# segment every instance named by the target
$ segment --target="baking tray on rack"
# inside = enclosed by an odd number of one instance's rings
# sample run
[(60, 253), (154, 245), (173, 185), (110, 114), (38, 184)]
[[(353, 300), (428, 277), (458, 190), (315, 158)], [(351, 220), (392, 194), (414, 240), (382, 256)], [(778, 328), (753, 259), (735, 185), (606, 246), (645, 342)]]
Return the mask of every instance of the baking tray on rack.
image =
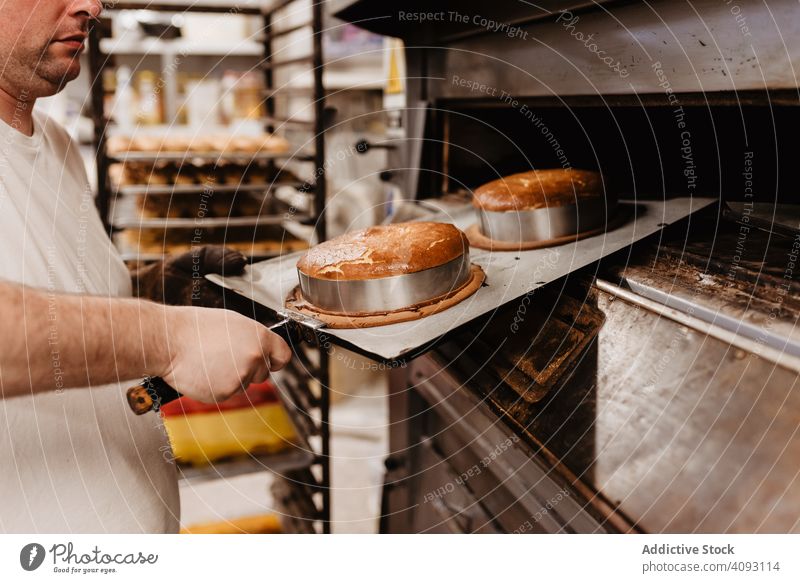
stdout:
[(307, 151), (295, 152), (262, 152), (254, 153), (214, 151), (199, 152), (189, 151), (168, 151), (150, 152), (128, 151), (109, 155), (108, 159), (112, 162), (153, 162), (187, 162), (193, 160), (236, 162), (248, 163), (253, 161), (284, 160), (314, 161), (313, 153)]
[[(619, 208), (625, 219), (611, 231), (560, 246), (526, 251), (502, 252), (483, 251), (474, 247), (470, 249), (471, 261), (481, 266), (486, 274), (485, 285), (469, 298), (446, 310), (418, 320), (369, 328), (353, 329), (325, 329), (323, 333), (330, 342), (349, 348), (380, 361), (391, 362), (415, 357), (432, 346), (451, 331), (541, 287), (637, 242), (713, 203), (717, 199), (684, 197), (658, 201), (620, 201)], [(214, 274), (205, 276), (210, 280), (276, 312), (283, 310), (285, 297), (299, 284), (296, 263), (304, 252), (297, 252), (250, 265), (242, 276), (224, 278)], [(450, 222), (464, 230), (477, 221), (471, 205), (456, 211), (424, 217), (426, 221)]]

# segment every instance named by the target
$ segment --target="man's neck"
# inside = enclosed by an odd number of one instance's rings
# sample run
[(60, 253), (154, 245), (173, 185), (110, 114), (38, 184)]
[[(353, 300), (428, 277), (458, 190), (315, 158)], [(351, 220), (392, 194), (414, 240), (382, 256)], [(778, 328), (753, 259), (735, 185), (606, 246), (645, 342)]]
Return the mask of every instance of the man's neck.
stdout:
[(15, 97), (0, 86), (0, 118), (9, 126), (27, 136), (32, 136), (34, 132), (32, 114), (35, 98), (26, 92), (19, 93), (18, 97)]

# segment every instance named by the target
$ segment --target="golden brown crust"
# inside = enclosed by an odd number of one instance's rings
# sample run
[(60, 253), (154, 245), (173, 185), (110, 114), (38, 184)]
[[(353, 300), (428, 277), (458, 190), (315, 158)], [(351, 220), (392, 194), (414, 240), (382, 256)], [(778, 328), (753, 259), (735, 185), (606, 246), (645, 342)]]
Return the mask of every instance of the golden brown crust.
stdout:
[(442, 265), (464, 254), (469, 246), (466, 236), (452, 224), (427, 222), (414, 222), (372, 227), (337, 237), (314, 247), (298, 261), (297, 266), (301, 272), (314, 278), (332, 280), (365, 280), (417, 272)]
[(495, 180), (481, 186), (474, 191), (473, 206), (484, 210), (497, 212), (525, 210), (575, 204), (576, 199), (603, 197), (603, 187), (601, 175), (597, 172), (573, 169), (547, 169), (523, 172)]

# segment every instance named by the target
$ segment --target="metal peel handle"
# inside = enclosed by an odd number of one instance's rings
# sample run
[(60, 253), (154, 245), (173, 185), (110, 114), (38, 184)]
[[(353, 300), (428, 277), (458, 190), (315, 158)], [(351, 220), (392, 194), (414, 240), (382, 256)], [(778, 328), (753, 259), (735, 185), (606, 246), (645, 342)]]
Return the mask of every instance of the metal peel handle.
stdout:
[[(138, 385), (130, 388), (126, 393), (129, 406), (135, 414), (142, 415), (152, 410), (158, 411), (160, 407), (183, 396), (160, 377), (147, 377)], [(324, 326), (322, 322), (301, 314), (287, 313), (282, 321), (269, 327), (271, 331), (282, 337), (289, 345), (303, 341), (311, 341), (315, 339), (315, 331)]]

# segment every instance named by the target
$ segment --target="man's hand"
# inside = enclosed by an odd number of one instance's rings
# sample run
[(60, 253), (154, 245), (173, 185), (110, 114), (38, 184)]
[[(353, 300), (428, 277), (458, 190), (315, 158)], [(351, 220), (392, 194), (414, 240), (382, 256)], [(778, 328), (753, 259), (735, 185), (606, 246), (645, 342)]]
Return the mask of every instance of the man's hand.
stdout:
[(246, 389), (250, 384), (262, 382), (268, 378), (271, 371), (281, 370), (293, 356), (287, 344), (278, 336), (259, 323), (235, 312), (224, 310), (200, 308), (173, 308), (174, 315), (167, 324), (169, 341), (168, 351), (171, 357), (166, 369), (160, 376), (178, 391), (196, 400), (209, 403), (224, 401), (238, 391)]

